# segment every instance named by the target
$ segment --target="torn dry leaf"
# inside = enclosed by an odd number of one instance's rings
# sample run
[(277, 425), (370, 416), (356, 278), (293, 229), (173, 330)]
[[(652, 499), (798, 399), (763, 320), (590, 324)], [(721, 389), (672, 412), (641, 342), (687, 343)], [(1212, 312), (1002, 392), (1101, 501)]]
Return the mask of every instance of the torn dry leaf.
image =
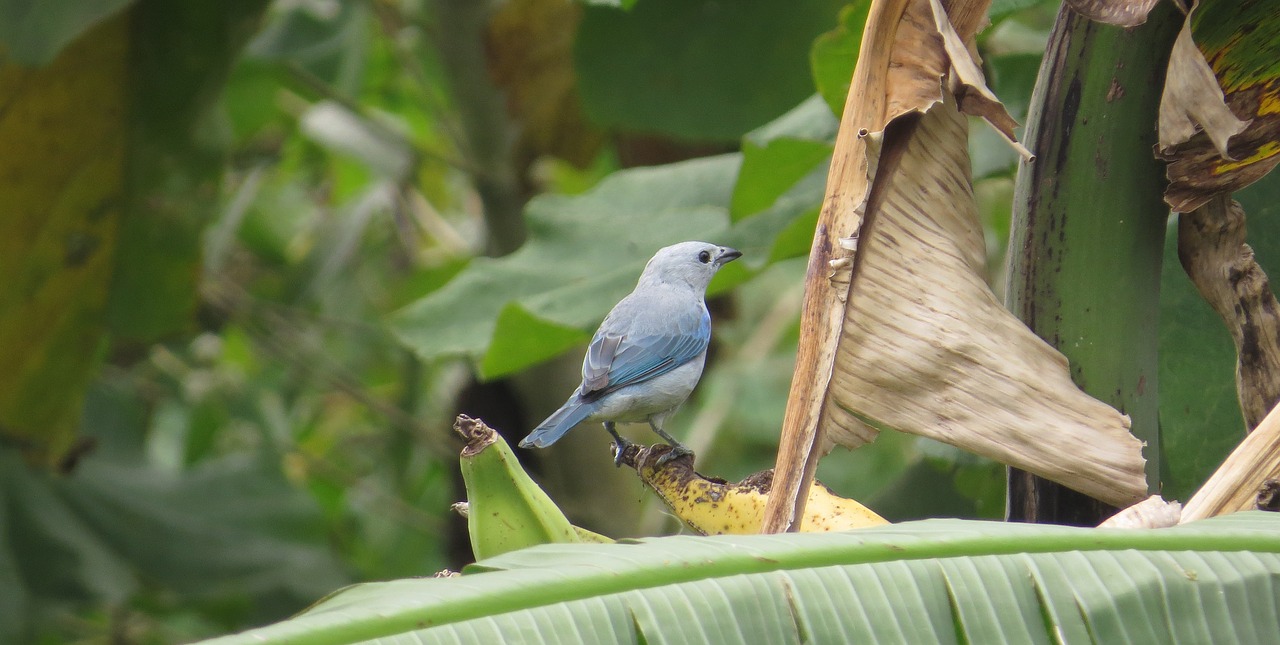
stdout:
[(1214, 196), (1234, 192), (1266, 175), (1280, 160), (1280, 111), (1275, 108), (1280, 99), (1280, 79), (1276, 74), (1275, 42), (1280, 16), (1266, 3), (1217, 3), (1206, 5), (1209, 15), (1197, 4), (1192, 10), (1172, 50), (1160, 112), (1158, 157), (1170, 162), (1166, 171), (1170, 182), (1164, 198), (1174, 211), (1191, 212)]
[(1149, 13), (1160, 0), (1066, 0), (1067, 4), (1078, 13), (1092, 20), (1122, 27), (1133, 27), (1143, 24), (1146, 20)]
[(928, 110), (908, 139), (894, 176), (885, 182), (885, 195), (864, 228), (844, 317), (844, 325), (828, 399), (831, 441), (853, 447), (865, 442), (868, 426), (886, 427), (933, 438), (1046, 477), (1109, 503), (1126, 506), (1146, 493), (1140, 442), (1128, 432), (1128, 418), (1079, 390), (1070, 379), (1067, 360), (1005, 309), (984, 281), (985, 247), (970, 187), (966, 122), (951, 103)]
[(1243, 510), (1251, 510), (1256, 507), (1260, 491), (1272, 485), (1267, 482), (1280, 477), (1280, 413), (1274, 408), (1230, 455), (1218, 469), (1184, 507), (1180, 522), (1185, 523)]
[(1212, 69), (1194, 43), (1189, 21), (1186, 21), (1173, 46), (1159, 115), (1159, 142), (1162, 150), (1187, 141), (1202, 130), (1222, 158), (1229, 158), (1228, 139), (1246, 129), (1248, 122), (1237, 118), (1226, 105), (1224, 96)]
[(1099, 524), (1098, 528), (1146, 529), (1165, 528), (1177, 525), (1181, 517), (1182, 507), (1178, 501), (1168, 502), (1156, 494), (1123, 510)]
[(936, 29), (942, 37), (947, 56), (955, 73), (952, 77), (952, 91), (957, 98), (962, 112), (984, 119), (1026, 160), (1033, 161), (1035, 156), (1018, 140), (1014, 130), (1019, 126), (1005, 107), (988, 87), (974, 51), (966, 45), (956, 32), (939, 0), (929, 0)]
[[(808, 485), (818, 458), (834, 443), (855, 447), (873, 439), (880, 426), (928, 436), (1039, 474), (1116, 505), (1127, 505), (1146, 495), (1140, 442), (1128, 432), (1128, 418), (1080, 391), (1070, 380), (1065, 359), (1005, 310), (984, 282), (985, 251), (970, 184), (966, 121), (947, 88), (967, 81), (949, 70), (975, 67), (966, 46), (948, 48), (937, 26), (932, 0), (887, 0), (873, 3), (832, 162), (825, 199), (810, 258), (798, 358), (786, 415), (765, 532), (787, 530), (803, 507), (802, 489)], [(988, 2), (952, 2), (949, 21), (958, 43), (970, 41), (985, 18)], [(848, 284), (829, 280), (831, 261), (853, 254)], [(978, 97), (985, 87), (978, 73), (967, 82)], [(841, 252), (839, 240), (857, 237), (856, 251)]]

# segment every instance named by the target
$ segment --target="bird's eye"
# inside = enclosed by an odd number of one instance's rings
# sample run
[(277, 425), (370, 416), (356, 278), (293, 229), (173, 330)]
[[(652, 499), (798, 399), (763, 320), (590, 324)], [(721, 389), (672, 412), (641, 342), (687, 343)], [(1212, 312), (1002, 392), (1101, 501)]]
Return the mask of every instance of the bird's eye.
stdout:
[(711, 255), (708, 251), (704, 250), (699, 253), (698, 258), (700, 262), (704, 263), (709, 263), (711, 259)]

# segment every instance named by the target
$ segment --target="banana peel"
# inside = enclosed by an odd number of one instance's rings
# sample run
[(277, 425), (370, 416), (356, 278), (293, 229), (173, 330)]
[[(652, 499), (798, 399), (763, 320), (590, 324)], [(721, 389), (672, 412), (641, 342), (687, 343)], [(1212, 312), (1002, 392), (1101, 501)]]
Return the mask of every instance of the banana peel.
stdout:
[(603, 536), (589, 534), (594, 538), (584, 540), (582, 530), (575, 528), (546, 493), (528, 475), (520, 465), (510, 447), (497, 432), (479, 420), (459, 414), (453, 428), (467, 441), (460, 455), (461, 471), (467, 491), (466, 515), (470, 540), (474, 555), (479, 560), (527, 547), (548, 543), (574, 543), (597, 540)]
[[(577, 525), (571, 525), (578, 537), (580, 542), (591, 543), (614, 543), (616, 540), (581, 527)], [(470, 508), (468, 502), (456, 502), (450, 508), (464, 518), (469, 518)]]
[[(692, 456), (683, 456), (658, 465), (658, 459), (672, 449), (662, 444), (649, 447), (632, 444), (623, 449), (621, 463), (635, 469), (643, 483), (654, 491), (683, 522), (696, 532), (706, 535), (759, 533), (773, 478), (772, 469), (754, 474), (737, 483), (729, 483), (722, 479), (705, 477), (694, 470)], [(798, 530), (802, 532), (841, 531), (887, 524), (886, 520), (856, 501), (838, 496), (816, 480), (810, 490), (803, 517)]]

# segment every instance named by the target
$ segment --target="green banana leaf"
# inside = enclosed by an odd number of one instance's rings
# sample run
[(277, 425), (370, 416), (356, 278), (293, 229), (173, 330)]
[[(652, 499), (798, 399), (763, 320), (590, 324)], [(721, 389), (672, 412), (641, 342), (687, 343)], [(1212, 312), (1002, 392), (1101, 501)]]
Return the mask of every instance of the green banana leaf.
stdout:
[(1252, 511), (1163, 530), (1090, 529), (963, 520), (926, 520), (845, 533), (702, 537), (679, 536), (600, 545), (547, 545), (514, 552), (473, 565), (459, 578), (405, 580), (357, 585), (335, 593), (293, 619), (210, 643), (516, 643), (800, 643), (913, 643), (1190, 642), (1271, 643), (1280, 631), (1280, 515)]

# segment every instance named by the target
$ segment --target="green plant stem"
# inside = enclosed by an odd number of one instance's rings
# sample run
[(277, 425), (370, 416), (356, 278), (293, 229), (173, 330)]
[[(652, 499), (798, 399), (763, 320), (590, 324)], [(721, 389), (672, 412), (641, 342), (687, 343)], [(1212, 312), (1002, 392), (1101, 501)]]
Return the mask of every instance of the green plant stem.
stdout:
[[(1153, 10), (1146, 25), (1128, 30), (1088, 21), (1063, 4), (1055, 24), (1032, 99), (1026, 139), (1038, 159), (1020, 166), (1016, 184), (1009, 259), (1007, 304), (1014, 313), (1070, 360), (1073, 379), (1083, 390), (1132, 417), (1132, 433), (1145, 443), (1149, 487), (1158, 488), (1158, 444), (1157, 334), (1159, 281), (1167, 208), (1162, 201), (1164, 167), (1154, 159), (1155, 125), (1169, 52), (1182, 16), (1166, 3)], [(1083, 495), (1020, 471), (1010, 470), (1008, 517), (1013, 520), (1094, 525), (1113, 510)]]

